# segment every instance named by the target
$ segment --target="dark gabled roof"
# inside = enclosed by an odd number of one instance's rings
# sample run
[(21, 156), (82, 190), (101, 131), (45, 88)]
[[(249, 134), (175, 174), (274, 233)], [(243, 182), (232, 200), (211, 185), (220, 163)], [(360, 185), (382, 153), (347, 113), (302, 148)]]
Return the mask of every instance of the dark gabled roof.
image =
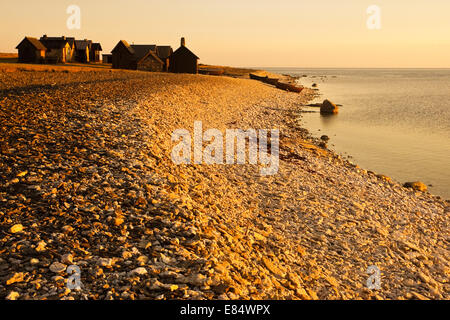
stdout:
[(75, 40), (75, 49), (78, 50), (86, 50), (86, 48), (90, 48), (92, 44), (92, 41), (90, 40)]
[(156, 45), (130, 45), (131, 48), (135, 57), (138, 61), (142, 59), (143, 57), (147, 55), (149, 51), (152, 51), (156, 53), (157, 47)]
[(111, 52), (112, 53), (118, 49), (121, 45), (126, 48), (129, 52), (130, 54), (134, 54), (134, 52), (131, 48), (127, 41), (123, 40), (120, 40), (116, 46), (115, 46)]
[(138, 59), (138, 63), (145, 60), (146, 58), (151, 57), (152, 57), (161, 64), (163, 65), (164, 63), (157, 55), (155, 52), (150, 50), (145, 56), (140, 59)]
[(173, 52), (173, 50), (171, 46), (157, 46), (157, 53), (159, 58), (162, 59), (166, 59), (170, 57), (170, 56)]
[(19, 48), (25, 41), (29, 43), (38, 50), (46, 50), (46, 47), (36, 38), (30, 37), (26, 37), (17, 45), (16, 49), (20, 49)]
[(180, 46), (173, 54), (174, 56), (179, 55), (190, 55), (195, 58), (197, 59), (201, 59), (197, 56), (191, 51), (186, 47), (184, 46)]
[(96, 51), (102, 51), (102, 48), (100, 43), (92, 43), (91, 48), (91, 50)]
[(65, 47), (67, 43), (70, 43), (68, 39), (65, 37), (47, 37), (45, 36), (40, 38), (40, 42), (48, 49), (60, 49)]
[(123, 40), (120, 40), (119, 42), (114, 48), (111, 52), (113, 53), (115, 51), (121, 46), (125, 47), (128, 51), (129, 53), (133, 55), (136, 60), (139, 61), (141, 60), (148, 55), (149, 52), (153, 52), (158, 60), (161, 60), (158, 56), (158, 47), (155, 45), (129, 45), (127, 41)]

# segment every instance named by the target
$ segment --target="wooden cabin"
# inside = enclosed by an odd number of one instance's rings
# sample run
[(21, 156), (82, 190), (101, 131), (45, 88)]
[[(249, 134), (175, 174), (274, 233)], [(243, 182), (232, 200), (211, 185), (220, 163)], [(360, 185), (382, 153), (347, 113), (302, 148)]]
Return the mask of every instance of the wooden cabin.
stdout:
[(90, 50), (90, 61), (93, 62), (100, 62), (100, 56), (102, 49), (101, 44), (99, 43), (92, 43)]
[(103, 54), (102, 57), (102, 63), (107, 64), (112, 64), (112, 54)]
[(111, 52), (112, 54), (112, 67), (115, 69), (131, 69), (132, 61), (133, 63), (134, 53), (129, 44), (124, 40), (120, 40), (119, 42), (114, 48)]
[(47, 63), (64, 63), (68, 62), (72, 60), (74, 44), (73, 38), (69, 38), (69, 41), (65, 36), (59, 37), (49, 37), (46, 35), (40, 38), (40, 42), (44, 45), (46, 49), (45, 59)]
[(185, 38), (181, 38), (181, 46), (171, 55), (170, 60), (169, 71), (175, 73), (185, 73), (198, 74), (198, 62), (199, 58), (191, 51), (187, 48), (185, 42)]
[(76, 40), (75, 43), (75, 60), (78, 62), (84, 63), (88, 63), (90, 60), (91, 54), (90, 56), (90, 51), (92, 43), (92, 41), (86, 39), (84, 40)]
[(167, 72), (169, 71), (170, 61), (170, 57), (173, 53), (173, 50), (171, 46), (157, 46), (157, 53), (159, 58), (163, 61), (164, 65), (164, 71)]
[(112, 67), (118, 69), (144, 70), (147, 71), (155, 71), (159, 72), (164, 70), (164, 62), (158, 57), (156, 45), (129, 45), (125, 40), (121, 40), (115, 47), (112, 51)]
[(44, 62), (45, 58), (46, 47), (36, 38), (26, 37), (17, 45), (16, 49), (18, 50), (18, 61), (22, 63), (40, 63)]

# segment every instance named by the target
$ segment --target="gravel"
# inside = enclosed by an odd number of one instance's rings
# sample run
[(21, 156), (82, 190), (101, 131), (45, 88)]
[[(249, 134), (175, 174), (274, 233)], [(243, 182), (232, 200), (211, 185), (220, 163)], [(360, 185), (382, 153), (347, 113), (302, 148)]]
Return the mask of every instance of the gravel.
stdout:
[[(287, 93), (256, 81), (221, 77), (131, 72), (28, 72), (0, 73), (0, 299), (392, 299), (448, 299), (449, 248), (448, 218), (450, 203), (428, 193), (405, 188), (391, 179), (363, 169), (318, 146), (298, 120), (298, 112), (315, 94), (306, 88), (301, 94)], [(260, 177), (258, 165), (174, 165), (171, 160), (171, 133), (179, 127), (193, 131), (194, 121), (203, 121), (203, 129), (281, 129), (280, 168), (277, 175)], [(80, 266), (82, 290), (68, 290), (65, 271), (69, 264)], [(381, 290), (368, 290), (366, 268), (375, 264), (381, 271)]]

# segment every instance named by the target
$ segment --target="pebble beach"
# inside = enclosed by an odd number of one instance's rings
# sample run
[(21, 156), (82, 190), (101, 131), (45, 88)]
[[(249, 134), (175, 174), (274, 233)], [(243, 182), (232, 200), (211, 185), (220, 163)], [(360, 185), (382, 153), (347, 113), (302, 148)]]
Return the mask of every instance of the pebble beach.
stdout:
[[(408, 188), (390, 178), (362, 168), (340, 157), (312, 138), (299, 120), (298, 114), (316, 95), (316, 91), (306, 88), (300, 94), (286, 92), (254, 80), (223, 77), (103, 70), (94, 71), (2, 70), (0, 74), (0, 299), (62, 299), (66, 300), (91, 299), (156, 299), (449, 299), (449, 226), (450, 202), (428, 193)], [(182, 127), (193, 132), (194, 121), (202, 121), (204, 129), (280, 129), (280, 158), (278, 174), (261, 177), (258, 165), (175, 165), (171, 158), (173, 131)], [(67, 287), (67, 267), (79, 266), (82, 287), (73, 291)], [(371, 290), (366, 286), (369, 266), (376, 266), (381, 271), (380, 290)]]

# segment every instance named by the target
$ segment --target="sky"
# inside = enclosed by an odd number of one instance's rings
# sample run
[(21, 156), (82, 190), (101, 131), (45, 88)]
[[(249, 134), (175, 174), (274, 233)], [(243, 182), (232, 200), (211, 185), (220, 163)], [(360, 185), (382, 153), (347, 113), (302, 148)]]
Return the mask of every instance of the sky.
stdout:
[[(176, 49), (182, 36), (186, 38), (186, 44), (200, 59), (200, 63), (248, 67), (293, 67), (408, 68), (450, 68), (450, 0), (307, 0), (157, 0), (42, 0), (4, 1), (0, 2), (0, 52), (16, 52), (15, 48), (24, 36), (39, 37), (44, 34), (51, 36), (74, 36), (80, 39), (89, 39), (102, 44), (105, 53), (109, 53), (118, 41), (122, 39), (134, 44), (148, 44), (171, 45)], [(81, 9), (80, 30), (69, 30), (66, 23), (70, 15), (66, 12), (69, 5), (76, 5)], [(377, 5), (380, 9), (379, 21), (381, 29), (368, 29), (366, 20), (377, 18), (366, 10), (370, 5)]]

